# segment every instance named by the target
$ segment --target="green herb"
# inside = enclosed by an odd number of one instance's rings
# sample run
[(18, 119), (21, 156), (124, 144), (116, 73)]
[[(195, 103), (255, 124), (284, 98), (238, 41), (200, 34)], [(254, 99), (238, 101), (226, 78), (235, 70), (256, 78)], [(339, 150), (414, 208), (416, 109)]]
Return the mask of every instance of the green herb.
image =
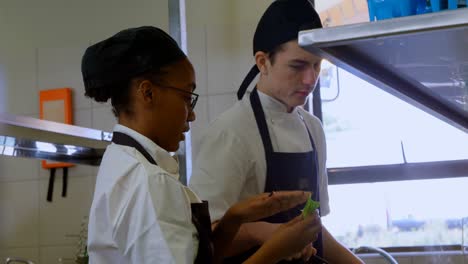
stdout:
[(310, 198), (309, 198), (306, 203), (303, 210), (302, 209), (302, 214), (303, 218), (307, 217), (309, 215), (315, 211), (315, 210), (319, 208), (320, 204), (319, 202), (315, 201)]

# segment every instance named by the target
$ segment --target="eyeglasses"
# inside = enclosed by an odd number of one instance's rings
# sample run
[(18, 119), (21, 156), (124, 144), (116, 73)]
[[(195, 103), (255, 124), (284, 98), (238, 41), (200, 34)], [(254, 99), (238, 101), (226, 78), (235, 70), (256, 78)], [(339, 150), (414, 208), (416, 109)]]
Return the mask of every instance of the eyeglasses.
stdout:
[(199, 95), (199, 94), (191, 92), (178, 88), (170, 86), (158, 85), (161, 87), (170, 89), (187, 94), (190, 94), (191, 96), (191, 101), (190, 106), (192, 112), (197, 102)]

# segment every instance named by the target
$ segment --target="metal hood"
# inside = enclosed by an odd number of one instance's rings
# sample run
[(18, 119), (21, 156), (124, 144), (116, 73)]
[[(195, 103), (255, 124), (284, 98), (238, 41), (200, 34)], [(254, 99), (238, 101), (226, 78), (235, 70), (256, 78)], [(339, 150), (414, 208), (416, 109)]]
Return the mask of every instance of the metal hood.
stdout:
[(304, 31), (299, 33), (299, 44), (306, 49), (322, 56), (338, 66), (417, 107), (468, 133), (468, 8), (461, 9), (357, 24)]
[(93, 129), (58, 123), (29, 117), (0, 113), (0, 154), (10, 156), (33, 158), (98, 166), (100, 163), (104, 152), (112, 137), (112, 133), (102, 131)]

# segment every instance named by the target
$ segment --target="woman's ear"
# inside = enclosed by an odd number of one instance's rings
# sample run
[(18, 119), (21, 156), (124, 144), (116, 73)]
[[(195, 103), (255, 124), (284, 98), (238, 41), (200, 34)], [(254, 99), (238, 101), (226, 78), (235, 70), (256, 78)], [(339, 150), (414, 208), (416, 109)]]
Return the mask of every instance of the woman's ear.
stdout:
[(268, 68), (269, 61), (268, 54), (262, 51), (259, 51), (255, 53), (255, 61), (257, 66), (259, 70), (262, 75), (268, 75)]
[(153, 91), (153, 84), (148, 80), (144, 80), (139, 83), (137, 91), (138, 91), (138, 96), (145, 102), (152, 102), (154, 98)]

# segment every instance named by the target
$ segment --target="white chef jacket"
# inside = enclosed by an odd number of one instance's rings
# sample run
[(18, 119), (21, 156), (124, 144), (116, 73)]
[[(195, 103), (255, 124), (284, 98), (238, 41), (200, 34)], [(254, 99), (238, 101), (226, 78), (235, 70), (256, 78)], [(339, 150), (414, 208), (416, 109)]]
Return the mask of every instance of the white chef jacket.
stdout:
[(114, 130), (129, 135), (142, 145), (155, 160), (159, 166), (151, 164), (136, 148), (114, 144), (109, 145), (106, 150), (99, 170), (89, 219), (88, 238), (88, 250), (91, 264), (112, 264), (179, 263), (194, 263), (198, 248), (197, 231), (191, 220), (191, 202), (201, 202), (198, 197), (185, 186), (178, 181), (178, 163), (167, 151), (156, 145), (153, 141), (133, 130), (121, 125), (116, 125)]
[[(204, 133), (201, 140), (200, 149), (195, 158), (194, 167), (189, 185), (203, 200), (208, 200), (212, 220), (220, 219), (230, 206), (236, 202), (264, 192), (266, 180), (266, 163), (264, 147), (255, 119), (248, 94), (243, 99), (213, 121)], [(322, 216), (329, 214), (328, 179), (326, 169), (326, 151), (325, 136), (320, 120), (298, 106), (289, 114), (285, 105), (270, 96), (258, 91), (260, 100), (264, 111), (274, 151), (279, 152), (307, 152), (313, 149), (305, 126), (306, 124), (310, 132), (318, 152), (319, 180), (318, 178), (321, 209)]]

